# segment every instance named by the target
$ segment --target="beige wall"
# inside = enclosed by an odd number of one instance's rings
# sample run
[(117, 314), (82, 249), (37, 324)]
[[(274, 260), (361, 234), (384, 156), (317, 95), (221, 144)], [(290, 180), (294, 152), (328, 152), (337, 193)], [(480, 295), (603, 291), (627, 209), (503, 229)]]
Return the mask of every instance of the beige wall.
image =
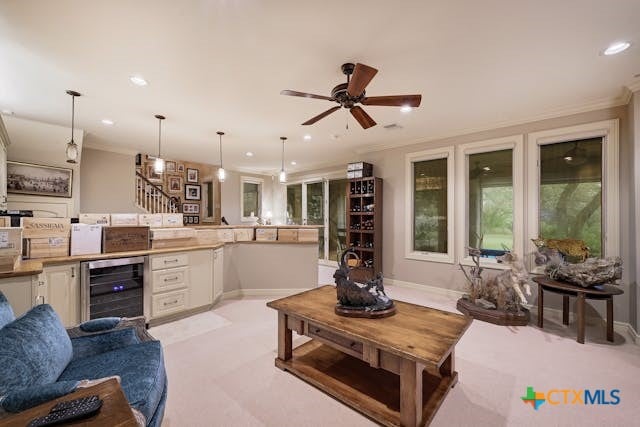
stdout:
[(263, 179), (262, 192), (262, 211), (263, 217), (269, 210), (274, 215), (273, 224), (278, 223), (281, 219), (282, 208), (277, 205), (281, 199), (281, 195), (278, 192), (281, 185), (277, 182), (277, 178), (269, 175), (260, 175), (234, 171), (227, 171), (227, 177), (224, 183), (221, 184), (222, 201), (221, 214), (225, 217), (229, 224), (242, 224), (241, 217), (241, 206), (240, 202), (241, 194), (241, 177), (249, 177)]
[[(369, 153), (346, 160), (351, 161), (366, 161), (374, 164), (374, 174), (384, 179), (383, 240), (383, 272), (386, 277), (395, 280), (461, 291), (466, 290), (466, 280), (457, 265), (405, 259), (405, 205), (405, 155), (409, 153), (518, 134), (527, 134), (533, 132), (617, 118), (620, 122), (620, 221), (621, 231), (620, 254), (627, 265), (632, 258), (634, 238), (629, 232), (632, 222), (630, 211), (632, 205), (631, 190), (632, 175), (631, 148), (628, 111), (626, 106), (617, 107), (486, 131)], [(631, 304), (629, 297), (630, 285), (635, 279), (635, 270), (627, 266), (624, 271), (625, 295), (615, 299), (615, 319), (628, 323)], [(304, 176), (319, 176), (328, 171), (335, 170), (335, 168), (306, 172)], [(549, 296), (550, 304), (559, 304), (554, 295)], [(601, 304), (597, 302), (592, 304), (597, 311), (602, 312)], [(303, 175), (297, 174), (292, 179), (301, 179)], [(530, 301), (536, 303), (534, 296)], [(346, 167), (346, 161), (340, 167)]]
[[(77, 216), (80, 204), (81, 181), (80, 176), (80, 165), (83, 159), (81, 153), (76, 164), (66, 163), (66, 145), (70, 139), (71, 128), (18, 118), (11, 116), (2, 116), (11, 142), (7, 152), (8, 160), (29, 163), (73, 169), (72, 198), (53, 197), (13, 194), (8, 194), (8, 209), (18, 209), (33, 210), (35, 216)], [(75, 128), (74, 135), (74, 140), (81, 151), (83, 143), (83, 131)]]
[(635, 274), (633, 282), (630, 291), (630, 322), (637, 332), (640, 327), (640, 293), (638, 289), (638, 281), (640, 281), (640, 262), (637, 257), (640, 253), (640, 91), (636, 91), (633, 96), (629, 106), (629, 112), (628, 116), (630, 133), (629, 138), (631, 144), (632, 152), (630, 156), (633, 165), (632, 172), (632, 187), (631, 196), (633, 200), (630, 211), (631, 219), (631, 226), (628, 233), (634, 243), (627, 268), (633, 269)]
[(90, 148), (84, 148), (80, 170), (80, 178), (83, 188), (80, 199), (80, 213), (121, 213), (140, 212), (135, 203), (135, 156), (131, 154), (123, 154)]

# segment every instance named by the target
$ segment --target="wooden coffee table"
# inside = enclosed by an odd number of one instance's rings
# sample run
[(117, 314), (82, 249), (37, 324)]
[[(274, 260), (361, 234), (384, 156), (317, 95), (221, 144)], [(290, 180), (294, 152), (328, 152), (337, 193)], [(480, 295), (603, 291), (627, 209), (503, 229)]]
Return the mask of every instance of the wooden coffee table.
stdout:
[(62, 397), (34, 407), (4, 419), (0, 419), (0, 426), (26, 426), (34, 418), (43, 416), (48, 414), (52, 407), (59, 402), (76, 399), (93, 395), (98, 395), (103, 400), (103, 404), (98, 414), (88, 418), (64, 424), (64, 425), (94, 427), (137, 427), (138, 425), (127, 400), (119, 384), (116, 379), (112, 379), (94, 386), (78, 390)]
[[(276, 366), (295, 375), (385, 426), (420, 426), (429, 424), (450, 389), (457, 382), (457, 373), (454, 368), (454, 347), (473, 319), (461, 315), (403, 302), (396, 301), (397, 313), (391, 317), (376, 319), (342, 317), (334, 313), (336, 291), (334, 286), (329, 285), (270, 302), (268, 306), (278, 311), (278, 356), (275, 360)], [(292, 349), (292, 331), (313, 338), (308, 342)]]
[(577, 342), (583, 344), (585, 339), (585, 299), (606, 300), (607, 320), (606, 318), (607, 330), (607, 341), (614, 342), (613, 317), (613, 296), (623, 294), (623, 290), (617, 286), (609, 285), (603, 285), (595, 287), (583, 287), (565, 282), (557, 281), (546, 276), (539, 276), (532, 279), (538, 284), (538, 327), (543, 329), (543, 317), (544, 291), (547, 291), (563, 295), (563, 324), (568, 326), (569, 320), (569, 297), (573, 296), (577, 297), (576, 317), (577, 317)]

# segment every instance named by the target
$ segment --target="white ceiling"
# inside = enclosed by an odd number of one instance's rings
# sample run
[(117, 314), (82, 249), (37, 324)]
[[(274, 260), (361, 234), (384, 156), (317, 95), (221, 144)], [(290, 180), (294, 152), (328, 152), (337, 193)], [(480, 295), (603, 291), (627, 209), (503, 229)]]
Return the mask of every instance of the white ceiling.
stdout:
[[(357, 151), (380, 145), (413, 143), (483, 128), (618, 102), (625, 96), (625, 86), (637, 82), (640, 66), (640, 2), (636, 0), (495, 0), (478, 2), (455, 0), (396, 2), (382, 0), (332, 1), (219, 0), (181, 1), (53, 1), (24, 0), (0, 2), (0, 108), (12, 110), (16, 116), (68, 126), (71, 100), (63, 91), (74, 88), (84, 95), (76, 102), (77, 125), (87, 132), (84, 145), (155, 153), (157, 145), (157, 112), (168, 116), (162, 128), (166, 156), (217, 164), (217, 130), (225, 130), (224, 151), (226, 167), (275, 172), (280, 167), (280, 135), (288, 136), (286, 161), (297, 160), (296, 171), (357, 159)], [(407, 115), (392, 107), (364, 107), (379, 125), (363, 131), (344, 109), (307, 128), (298, 124), (335, 105), (327, 101), (280, 96), (280, 90), (289, 89), (328, 95), (332, 87), (344, 81), (339, 66), (348, 61), (365, 63), (381, 70), (366, 90), (369, 95), (422, 93), (422, 106)], [(634, 46), (620, 55), (605, 57), (599, 52), (615, 40), (630, 40)], [(142, 88), (130, 84), (129, 75), (144, 75), (150, 85)], [(397, 131), (382, 128), (392, 122), (403, 126)], [(116, 121), (110, 128), (99, 121), (105, 117)], [(311, 142), (301, 139), (306, 132), (313, 136)], [(246, 150), (256, 153), (251, 159), (244, 156)]]

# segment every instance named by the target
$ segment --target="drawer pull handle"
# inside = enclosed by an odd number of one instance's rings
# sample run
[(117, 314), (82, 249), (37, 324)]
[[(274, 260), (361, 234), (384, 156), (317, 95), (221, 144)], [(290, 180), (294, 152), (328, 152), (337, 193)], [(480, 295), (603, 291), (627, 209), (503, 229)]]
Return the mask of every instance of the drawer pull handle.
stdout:
[(165, 265), (166, 264), (173, 263), (177, 263), (178, 261), (178, 259), (175, 259), (171, 260), (164, 260)]
[(178, 280), (179, 279), (178, 276), (172, 276), (174, 277), (169, 277), (164, 279), (165, 282), (174, 281)]
[(178, 302), (177, 298), (176, 300), (169, 302), (164, 302), (163, 304), (164, 306), (177, 304)]

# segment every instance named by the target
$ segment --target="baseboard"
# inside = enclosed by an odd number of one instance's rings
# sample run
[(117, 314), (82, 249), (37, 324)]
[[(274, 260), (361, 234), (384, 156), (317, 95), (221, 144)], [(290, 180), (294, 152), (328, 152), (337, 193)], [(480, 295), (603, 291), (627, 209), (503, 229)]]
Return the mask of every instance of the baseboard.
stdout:
[(401, 287), (419, 290), (435, 294), (442, 295), (457, 299), (463, 296), (464, 292), (456, 290), (443, 288), (435, 286), (428, 285), (409, 282), (393, 279), (385, 278), (384, 280), (385, 284)]
[(246, 297), (282, 297), (309, 290), (311, 288), (287, 288), (283, 289), (241, 289), (225, 292), (222, 296), (222, 300), (235, 299)]
[[(453, 299), (457, 299), (463, 296), (465, 292), (433, 286), (398, 280), (385, 278), (385, 284), (418, 290), (430, 293), (449, 297)], [(618, 321), (614, 321), (614, 330), (621, 334), (627, 334), (635, 344), (640, 344), (640, 336), (630, 323)], [(545, 319), (553, 320), (558, 322), (562, 322), (562, 310), (548, 307), (544, 307), (544, 313)], [(590, 316), (586, 318), (586, 323), (600, 323), (604, 321), (601, 317)], [(537, 313), (537, 305), (531, 305), (527, 304), (526, 307), (534, 313)], [(576, 313), (570, 312), (569, 317), (571, 323)]]

